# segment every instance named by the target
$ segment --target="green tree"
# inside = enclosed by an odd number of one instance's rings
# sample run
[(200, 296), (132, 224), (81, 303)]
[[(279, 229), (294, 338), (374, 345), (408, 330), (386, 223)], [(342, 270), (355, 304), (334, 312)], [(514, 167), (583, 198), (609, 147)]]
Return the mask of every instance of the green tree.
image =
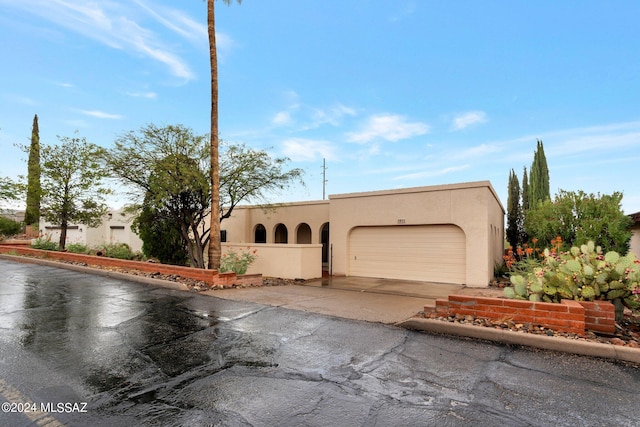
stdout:
[[(218, 110), (218, 77), (217, 50), (215, 30), (215, 0), (207, 0), (207, 15), (211, 78), (211, 118), (210, 141), (210, 177), (211, 199), (211, 238), (208, 249), (208, 268), (218, 270), (220, 266), (221, 250), (220, 225), (218, 219), (220, 215), (219, 207), (220, 203), (220, 181), (219, 158)], [(225, 4), (230, 4), (232, 0), (224, 0)], [(240, 4), (241, 0), (236, 0)]]
[(540, 202), (550, 199), (549, 174), (546, 158), (542, 141), (537, 139), (537, 148), (534, 154), (534, 159), (530, 170), (528, 192), (528, 197), (529, 201), (528, 206), (529, 209), (535, 208)]
[(289, 160), (287, 157), (273, 158), (265, 151), (248, 148), (241, 144), (235, 145), (222, 143), (222, 161), (220, 171), (220, 221), (229, 217), (238, 203), (243, 202), (257, 204), (268, 202), (267, 197), (296, 183), (304, 184), (302, 180), (303, 170), (298, 168), (289, 170), (284, 169)]
[(521, 228), (520, 241), (521, 245), (529, 241), (529, 237), (524, 227), (524, 217), (526, 213), (529, 209), (529, 187), (528, 180), (527, 169), (528, 168), (524, 167), (523, 175), (522, 188), (522, 193), (521, 200), (522, 198), (522, 203), (520, 211), (520, 217), (519, 217)]
[[(187, 248), (192, 266), (205, 268), (204, 251), (211, 237), (212, 229), (205, 220), (211, 215), (211, 192), (209, 186), (209, 151), (208, 136), (199, 136), (181, 125), (159, 128), (152, 124), (136, 132), (130, 132), (117, 140), (114, 148), (108, 153), (107, 160), (111, 173), (129, 187), (131, 195), (138, 199), (145, 197), (143, 204), (155, 211), (170, 215), (180, 233)], [(264, 151), (249, 149), (242, 145), (223, 144), (219, 202), (217, 223), (230, 216), (235, 206), (242, 201), (266, 200), (266, 195), (284, 188), (301, 178), (302, 170), (296, 169), (285, 171), (286, 158), (273, 159)]]
[(132, 223), (132, 230), (137, 233), (143, 242), (142, 251), (145, 256), (156, 258), (162, 263), (177, 265), (184, 265), (188, 263), (189, 256), (186, 250), (186, 245), (181, 234), (179, 225), (173, 219), (166, 209), (158, 209), (153, 207), (149, 200), (151, 195), (147, 195), (137, 216)]
[(553, 201), (547, 200), (527, 212), (525, 220), (525, 227), (530, 237), (538, 237), (540, 247), (550, 247), (552, 239), (559, 235), (566, 247), (579, 246), (591, 240), (603, 248), (603, 252), (614, 251), (624, 254), (628, 253), (631, 236), (632, 219), (624, 214), (621, 207), (622, 193), (616, 192), (610, 195), (587, 194), (582, 191), (574, 192), (560, 190)]
[(209, 229), (205, 225), (205, 219), (210, 214), (211, 198), (209, 183), (209, 155), (206, 135), (195, 135), (192, 130), (181, 125), (172, 125), (161, 127), (150, 124), (137, 131), (131, 131), (116, 140), (114, 148), (106, 154), (107, 164), (111, 174), (125, 184), (134, 200), (140, 200), (140, 207), (169, 218), (180, 233), (189, 255), (189, 261), (194, 267), (205, 268), (204, 249), (209, 240)]
[(68, 224), (75, 223), (85, 224), (90, 227), (95, 227), (101, 223), (101, 218), (108, 212), (104, 197), (111, 192), (103, 184), (103, 179), (107, 176), (101, 161), (104, 153), (104, 149), (88, 142), (84, 137), (57, 137), (62, 144), (43, 147), (41, 152), (42, 164), (42, 215), (44, 219), (60, 226), (61, 230), (59, 244), (60, 248), (65, 249)]
[(513, 169), (512, 169), (509, 176), (508, 187), (507, 216), (508, 227), (506, 232), (508, 241), (512, 248), (516, 248), (520, 244), (520, 240), (522, 229), (522, 219), (520, 201), (520, 187), (518, 178)]
[(36, 113), (33, 120), (31, 142), (29, 149), (28, 164), (27, 186), (26, 199), (26, 207), (24, 221), (26, 225), (32, 225), (38, 223), (40, 216), (41, 188), (40, 142), (39, 138), (38, 117)]
[(528, 180), (527, 169), (528, 168), (524, 167), (522, 185), (522, 208), (523, 212), (526, 212), (529, 208), (529, 187)]
[(21, 184), (15, 182), (9, 178), (5, 177), (0, 177), (0, 202), (14, 201), (19, 199), (20, 195), (23, 190)]

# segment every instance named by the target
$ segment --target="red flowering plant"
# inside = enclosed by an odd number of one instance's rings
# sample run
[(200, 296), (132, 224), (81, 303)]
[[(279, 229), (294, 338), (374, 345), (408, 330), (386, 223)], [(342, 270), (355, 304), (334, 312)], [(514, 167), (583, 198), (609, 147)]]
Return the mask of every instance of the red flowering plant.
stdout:
[(507, 254), (503, 256), (506, 266), (509, 271), (510, 275), (515, 274), (523, 274), (527, 272), (533, 271), (533, 269), (540, 266), (541, 259), (540, 248), (537, 247), (538, 239), (534, 237), (531, 241), (531, 244), (525, 243), (521, 246), (518, 246), (515, 250), (511, 247), (508, 247)]
[(230, 249), (224, 253), (221, 257), (220, 267), (219, 271), (223, 273), (231, 271), (239, 275), (245, 274), (249, 266), (254, 262), (257, 257), (257, 249), (251, 250), (251, 246), (247, 246), (247, 250), (236, 252), (232, 249)]

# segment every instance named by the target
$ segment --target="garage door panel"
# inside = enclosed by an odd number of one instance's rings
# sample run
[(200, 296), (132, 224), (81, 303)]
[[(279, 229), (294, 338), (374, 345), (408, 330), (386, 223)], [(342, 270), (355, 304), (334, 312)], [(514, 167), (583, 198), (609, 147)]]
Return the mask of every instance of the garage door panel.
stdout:
[(451, 225), (430, 225), (428, 226), (406, 226), (360, 227), (352, 230), (349, 241), (350, 259), (349, 274), (368, 277), (380, 277), (450, 283), (466, 283), (466, 241), (463, 231), (458, 227)]

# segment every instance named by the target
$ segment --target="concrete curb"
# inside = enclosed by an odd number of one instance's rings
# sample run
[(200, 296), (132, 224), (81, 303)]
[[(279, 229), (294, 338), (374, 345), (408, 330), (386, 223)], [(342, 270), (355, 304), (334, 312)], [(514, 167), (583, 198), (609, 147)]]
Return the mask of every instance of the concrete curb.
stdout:
[(552, 337), (527, 333), (469, 325), (432, 319), (416, 318), (410, 318), (395, 325), (408, 329), (440, 334), (468, 337), (491, 341), (569, 353), (636, 363), (640, 364), (640, 349), (601, 343), (576, 340), (560, 337)]
[(53, 261), (36, 258), (16, 256), (12, 255), (0, 254), (0, 259), (24, 263), (37, 264), (58, 268), (62, 268), (83, 273), (97, 275), (135, 282), (150, 285), (159, 286), (165, 288), (183, 291), (189, 291), (188, 287), (181, 283), (164, 280), (113, 271), (94, 268), (60, 262)]

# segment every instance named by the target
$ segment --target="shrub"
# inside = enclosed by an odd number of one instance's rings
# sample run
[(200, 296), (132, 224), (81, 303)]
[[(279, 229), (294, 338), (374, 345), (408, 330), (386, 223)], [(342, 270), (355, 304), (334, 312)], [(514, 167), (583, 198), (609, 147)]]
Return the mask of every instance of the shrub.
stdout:
[(72, 243), (66, 245), (66, 250), (73, 253), (84, 254), (88, 254), (89, 250), (87, 246), (80, 243)]
[(130, 260), (134, 258), (134, 254), (129, 246), (125, 243), (120, 243), (116, 244), (105, 244), (96, 249), (101, 252), (106, 257), (121, 259), (126, 260)]
[(0, 235), (9, 236), (19, 234), (22, 230), (22, 224), (6, 217), (0, 216)]
[(526, 213), (525, 224), (525, 229), (528, 235), (539, 237), (542, 248), (552, 245), (551, 240), (559, 235), (566, 244), (570, 246), (580, 246), (590, 241), (598, 242), (604, 252), (613, 251), (623, 254), (628, 253), (631, 236), (631, 226), (633, 222), (629, 216), (624, 214), (621, 205), (623, 194), (615, 191), (612, 195), (587, 194), (582, 191), (572, 192), (560, 190), (553, 201), (548, 200), (530, 208)]
[(35, 249), (47, 250), (58, 251), (59, 247), (58, 243), (51, 241), (51, 235), (42, 236), (37, 238), (30, 246)]
[[(257, 248), (250, 252), (245, 252), (241, 251), (237, 253), (230, 249), (226, 253), (222, 255), (219, 271), (224, 273), (230, 271), (240, 275), (245, 274), (249, 266), (257, 257)], [(250, 247), (246, 248), (250, 250)]]

